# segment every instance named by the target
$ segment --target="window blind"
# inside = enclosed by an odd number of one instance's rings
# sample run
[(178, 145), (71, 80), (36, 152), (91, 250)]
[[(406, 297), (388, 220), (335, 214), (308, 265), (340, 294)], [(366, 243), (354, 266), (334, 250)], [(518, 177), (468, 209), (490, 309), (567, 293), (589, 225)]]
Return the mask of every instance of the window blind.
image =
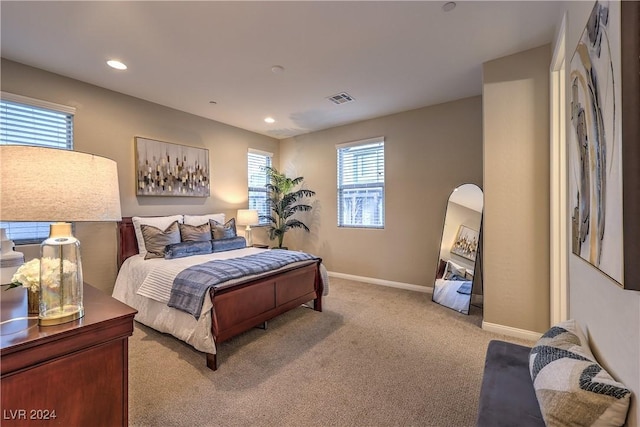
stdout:
[(337, 145), (337, 153), (338, 187), (337, 191), (338, 205), (338, 227), (384, 228), (384, 138), (375, 138), (367, 140)]
[[(0, 99), (0, 145), (30, 145), (73, 150), (73, 126), (74, 108), (62, 106), (44, 101), (28, 98), (3, 92)], [(0, 227), (5, 228), (10, 239), (17, 244), (38, 243), (47, 238), (49, 234), (49, 222), (12, 222), (0, 221)]]
[[(270, 153), (250, 149), (248, 153), (248, 191), (249, 209), (254, 209), (258, 210), (258, 215), (268, 215), (270, 211), (268, 200), (268, 193), (265, 185), (270, 182), (265, 168), (272, 166), (272, 154)], [(259, 224), (267, 224), (266, 220), (260, 218)]]

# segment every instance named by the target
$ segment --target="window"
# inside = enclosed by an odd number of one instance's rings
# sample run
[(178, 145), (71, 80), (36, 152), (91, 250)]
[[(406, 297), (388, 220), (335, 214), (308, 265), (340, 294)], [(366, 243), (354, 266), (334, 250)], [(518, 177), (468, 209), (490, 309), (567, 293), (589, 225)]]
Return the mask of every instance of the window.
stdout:
[[(73, 117), (76, 109), (47, 102), (2, 92), (0, 100), (0, 145), (32, 145), (73, 150)], [(5, 228), (10, 239), (19, 244), (40, 242), (49, 236), (49, 222), (0, 222), (0, 227)]]
[(338, 203), (338, 227), (384, 228), (384, 138), (380, 137), (366, 140), (336, 145), (337, 151), (338, 187), (337, 191)]
[[(268, 176), (266, 172), (266, 167), (272, 166), (272, 153), (264, 152), (257, 150), (249, 149), (248, 156), (248, 191), (249, 209), (258, 209), (258, 215), (268, 215), (270, 211), (269, 205), (267, 200), (268, 194), (266, 186), (269, 182)], [(266, 220), (260, 218), (260, 224), (267, 224)]]

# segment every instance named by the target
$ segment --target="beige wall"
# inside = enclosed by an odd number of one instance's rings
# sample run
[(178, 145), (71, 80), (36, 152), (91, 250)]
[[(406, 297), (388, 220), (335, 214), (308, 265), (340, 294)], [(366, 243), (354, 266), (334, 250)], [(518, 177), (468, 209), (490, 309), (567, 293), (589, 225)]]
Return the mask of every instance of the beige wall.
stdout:
[[(640, 406), (637, 401), (640, 394), (640, 292), (621, 289), (616, 283), (569, 251), (569, 316), (576, 319), (586, 331), (592, 348), (597, 359), (614, 377), (622, 382), (633, 391), (632, 404), (627, 422), (629, 427), (637, 427), (640, 423)], [(565, 2), (567, 16), (565, 69), (570, 70), (569, 63), (593, 7), (593, 2)], [(565, 99), (570, 100), (570, 84), (567, 76), (566, 93)], [(571, 126), (567, 126), (567, 140), (569, 140), (569, 133), (573, 131)], [(567, 108), (567, 123), (570, 123), (569, 108)]]
[(549, 77), (550, 47), (546, 45), (541, 47), (488, 62), (483, 65), (484, 161), (484, 302), (484, 322), (530, 331), (543, 332), (549, 327)]
[[(278, 161), (279, 144), (277, 140), (207, 119), (182, 112), (17, 63), (2, 59), (1, 68), (1, 90), (8, 92), (75, 107), (74, 130), (75, 150), (105, 156), (118, 162), (119, 182), (123, 216), (180, 214), (184, 213), (197, 214), (223, 212), (229, 217), (235, 217), (237, 208), (247, 208), (247, 184), (246, 157), (248, 147), (275, 153), (274, 162)], [(212, 188), (210, 198), (158, 197), (136, 197), (134, 179), (134, 136), (141, 136), (174, 143), (209, 149)], [(112, 289), (117, 272), (116, 259), (116, 224), (76, 224), (76, 234), (81, 243), (85, 281), (108, 292)], [(37, 248), (24, 248), (27, 256), (37, 254)]]
[[(329, 271), (415, 285), (433, 286), (447, 202), (450, 194), (455, 187), (465, 183), (473, 183), (482, 187), (482, 117), (480, 96), (352, 124), (283, 140), (280, 147), (281, 168), (291, 174), (304, 176), (307, 187), (317, 192), (314, 208), (307, 223), (313, 231), (309, 234), (296, 230), (285, 236), (285, 244), (312, 252), (323, 258)], [(336, 191), (337, 185), (336, 144), (379, 136), (385, 136), (385, 226), (384, 230), (337, 228), (337, 208)]]

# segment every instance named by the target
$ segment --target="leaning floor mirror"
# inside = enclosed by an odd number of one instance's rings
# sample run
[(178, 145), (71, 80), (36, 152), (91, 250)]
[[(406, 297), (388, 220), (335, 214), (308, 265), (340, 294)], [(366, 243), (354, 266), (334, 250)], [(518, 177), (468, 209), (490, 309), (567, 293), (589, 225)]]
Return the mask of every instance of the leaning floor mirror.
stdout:
[(464, 314), (469, 314), (472, 297), (480, 298), (481, 288), (481, 232), (483, 205), (483, 192), (476, 184), (464, 184), (453, 190), (449, 198), (446, 210), (439, 257), (432, 299), (435, 302)]

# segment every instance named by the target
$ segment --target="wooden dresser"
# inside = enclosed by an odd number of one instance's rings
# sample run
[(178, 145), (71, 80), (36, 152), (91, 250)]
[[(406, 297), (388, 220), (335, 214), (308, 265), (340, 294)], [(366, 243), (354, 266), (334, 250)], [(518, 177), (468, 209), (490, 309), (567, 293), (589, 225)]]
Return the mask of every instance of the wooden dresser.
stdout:
[(18, 298), (8, 299), (4, 294), (0, 306), (0, 361), (1, 413), (0, 423), (3, 427), (28, 426), (126, 426), (128, 422), (128, 338), (133, 332), (133, 320), (136, 310), (85, 283), (84, 288), (84, 302), (85, 316), (75, 321), (55, 326), (38, 326), (37, 319), (26, 319), (26, 292), (16, 289), (9, 290), (5, 293), (17, 292)]

